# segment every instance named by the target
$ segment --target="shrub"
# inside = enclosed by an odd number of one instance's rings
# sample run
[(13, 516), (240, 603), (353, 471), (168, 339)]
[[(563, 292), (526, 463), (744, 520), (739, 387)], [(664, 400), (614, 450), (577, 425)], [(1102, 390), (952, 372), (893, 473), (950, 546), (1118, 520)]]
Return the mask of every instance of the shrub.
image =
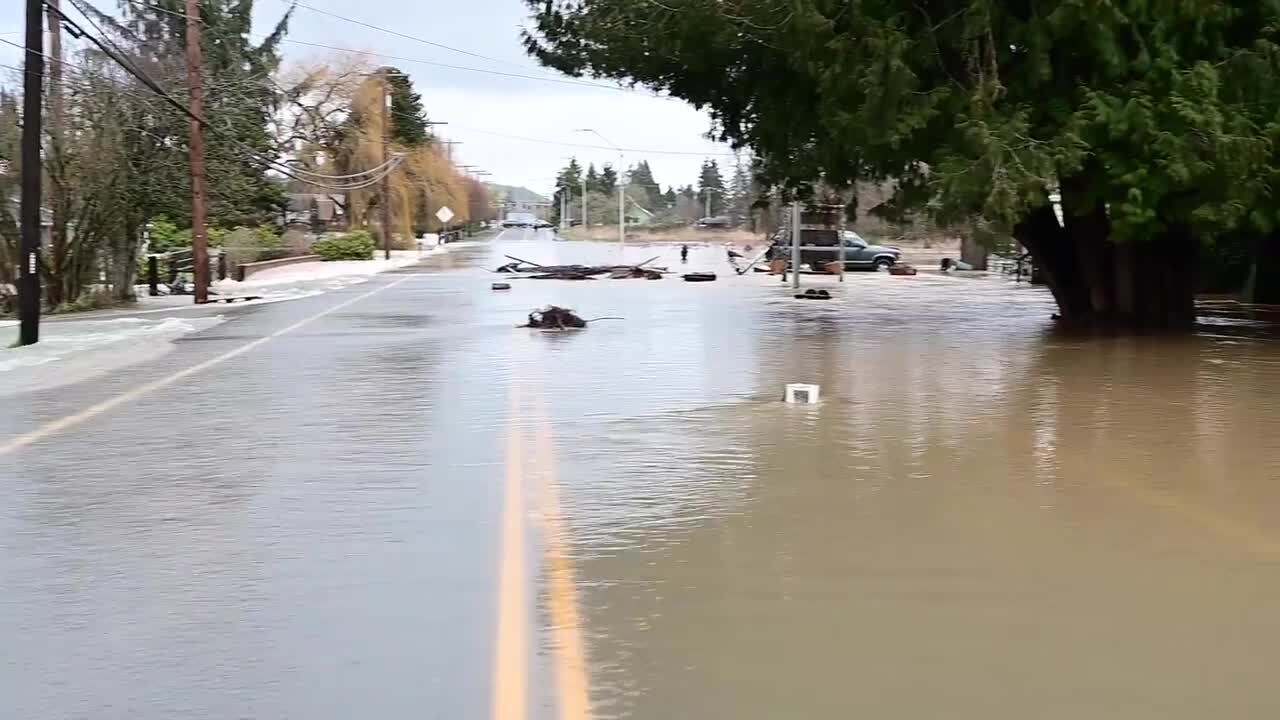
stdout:
[(367, 231), (359, 230), (346, 233), (327, 236), (313, 243), (312, 251), (326, 261), (345, 260), (371, 260), (375, 247), (374, 241)]

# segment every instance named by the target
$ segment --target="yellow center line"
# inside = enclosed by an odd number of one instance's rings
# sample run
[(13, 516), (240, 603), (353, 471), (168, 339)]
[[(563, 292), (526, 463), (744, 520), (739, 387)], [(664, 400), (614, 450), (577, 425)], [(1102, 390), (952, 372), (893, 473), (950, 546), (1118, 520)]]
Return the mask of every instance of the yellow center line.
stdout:
[(514, 385), (511, 391), (507, 436), (501, 552), (499, 561), (498, 616), (491, 716), (492, 720), (523, 720), (527, 717), (528, 683), (528, 613), (526, 599), (524, 504), (524, 487), (522, 459), (522, 436), (519, 426), (519, 399)]
[(554, 461), (554, 450), (549, 421), (540, 413), (537, 436), (536, 454), (541, 480), (539, 487), (542, 507), (541, 517), (544, 537), (548, 603), (554, 647), (554, 667), (560, 720), (589, 720), (591, 716), (589, 697), (589, 684), (574, 570), (567, 546), (568, 541), (562, 513)]
[(132, 388), (120, 394), (45, 424), (32, 431), (17, 436), (0, 445), (0, 458), (52, 435), (56, 434), (109, 411), (122, 404), (136, 400), (185, 378), (202, 372), (248, 352), (274, 339), (298, 329), (320, 318), (359, 302), (387, 289), (397, 286), (411, 278), (406, 277), (332, 306), (289, 326), (227, 352), (156, 380)]

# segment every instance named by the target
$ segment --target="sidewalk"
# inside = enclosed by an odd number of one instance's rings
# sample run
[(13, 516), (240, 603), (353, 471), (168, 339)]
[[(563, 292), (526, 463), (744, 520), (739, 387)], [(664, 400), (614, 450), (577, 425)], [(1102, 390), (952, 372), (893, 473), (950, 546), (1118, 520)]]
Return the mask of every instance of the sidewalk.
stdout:
[(452, 245), (436, 246), (417, 251), (392, 251), (392, 258), (363, 261), (311, 262), (265, 270), (243, 282), (224, 280), (212, 284), (213, 297), (256, 295), (256, 300), (195, 305), (190, 295), (149, 297), (141, 287), (139, 301), (131, 307), (44, 316), (41, 323), (41, 342), (30, 347), (10, 347), (18, 338), (18, 322), (0, 319), (0, 396), (50, 388), (96, 377), (125, 366), (154, 359), (168, 352), (177, 338), (205, 330), (224, 321), (226, 315), (241, 307), (303, 298), (365, 282), (379, 273), (412, 265), (432, 255), (447, 252)]
[(262, 294), (258, 291), (267, 288), (277, 290), (284, 286), (310, 290), (336, 289), (365, 281), (372, 275), (414, 264), (432, 255), (446, 252), (449, 246), (436, 245), (425, 247), (421, 250), (392, 250), (390, 259), (384, 259), (382, 250), (375, 252), (375, 259), (364, 261), (320, 261), (287, 265), (258, 272), (242, 282), (229, 279), (213, 282), (212, 289), (222, 295)]

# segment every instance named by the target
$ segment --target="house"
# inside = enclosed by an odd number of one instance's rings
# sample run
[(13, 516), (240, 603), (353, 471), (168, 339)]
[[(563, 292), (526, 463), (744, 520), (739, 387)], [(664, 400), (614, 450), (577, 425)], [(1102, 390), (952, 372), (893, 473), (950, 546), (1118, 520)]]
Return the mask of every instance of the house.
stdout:
[[(42, 247), (46, 247), (51, 243), (52, 233), (52, 211), (48, 208), (42, 206), (40, 209), (40, 223), (41, 227), (40, 234)], [(20, 206), (21, 206), (20, 196), (16, 195), (9, 198), (9, 210), (14, 223), (20, 226), (21, 222)]]
[(287, 203), (284, 215), (284, 224), (304, 224), (316, 231), (345, 228), (346, 218), (343, 206), (343, 197), (337, 194), (296, 192), (286, 194)]
[(637, 225), (642, 226), (647, 225), (653, 222), (655, 215), (632, 199), (625, 214), (625, 220), (628, 225)]

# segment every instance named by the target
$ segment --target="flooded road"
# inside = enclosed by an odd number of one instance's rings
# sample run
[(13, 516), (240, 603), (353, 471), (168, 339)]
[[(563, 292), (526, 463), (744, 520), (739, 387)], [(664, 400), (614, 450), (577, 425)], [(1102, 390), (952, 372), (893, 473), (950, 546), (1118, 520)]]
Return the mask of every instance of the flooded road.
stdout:
[[(1280, 713), (1274, 670), (1280, 657), (1280, 445), (1280, 346), (1228, 307), (1187, 338), (1069, 338), (1051, 331), (1052, 302), (1043, 291), (986, 279), (853, 273), (843, 284), (813, 278), (838, 296), (829, 303), (796, 301), (775, 278), (731, 275), (718, 248), (695, 248), (687, 268), (720, 272), (720, 282), (515, 280), (508, 294), (487, 289), (505, 253), (546, 264), (648, 259), (680, 269), (677, 248), (592, 246), (508, 233), (492, 244), (469, 247), (325, 296), (249, 309), (182, 341), (160, 362), (63, 388), (4, 397), (0, 450), (0, 636), (17, 649), (0, 668), (0, 711), (6, 717), (752, 718), (861, 716), (883, 718), (1276, 718)], [(263, 338), (270, 341), (16, 447), (11, 439)], [(530, 309), (553, 302), (592, 316), (621, 316), (576, 333), (546, 334), (512, 329)], [(813, 407), (779, 403), (786, 382), (820, 383), (824, 401)]]

